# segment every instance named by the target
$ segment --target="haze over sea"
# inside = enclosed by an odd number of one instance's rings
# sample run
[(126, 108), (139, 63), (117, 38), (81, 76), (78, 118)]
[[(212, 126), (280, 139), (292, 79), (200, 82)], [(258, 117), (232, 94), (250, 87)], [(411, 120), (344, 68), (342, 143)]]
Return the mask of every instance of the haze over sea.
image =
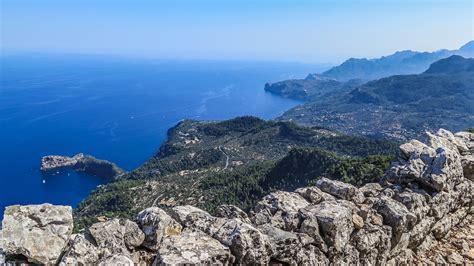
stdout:
[(267, 119), (272, 119), (299, 102), (280, 98), (264, 92), (263, 83), (293, 78), (302, 78), (308, 73), (322, 70), (321, 66), (287, 63), (204, 61), (168, 61), (70, 55), (30, 55), (25, 56), (2, 56), (0, 61), (0, 220), (5, 206), (15, 204), (49, 203), (75, 206), (95, 188), (106, 181), (97, 177), (77, 174), (73, 172), (62, 172), (52, 175), (43, 175), (39, 170), (41, 156), (54, 154), (71, 156), (81, 152), (114, 162), (128, 171), (140, 165), (157, 151), (166, 136), (166, 131), (184, 118), (208, 120), (226, 119), (243, 115), (252, 115)]

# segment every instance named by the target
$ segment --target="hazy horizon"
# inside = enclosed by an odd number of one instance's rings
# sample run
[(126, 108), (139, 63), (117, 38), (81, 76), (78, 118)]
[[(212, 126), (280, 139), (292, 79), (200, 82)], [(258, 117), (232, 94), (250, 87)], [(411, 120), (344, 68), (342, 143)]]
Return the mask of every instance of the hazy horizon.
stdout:
[(474, 9), (472, 1), (449, 1), (437, 0), (401, 1), (347, 0), (335, 2), (330, 0), (308, 1), (236, 1), (232, 0), (224, 2), (212, 0), (190, 1), (150, 1), (105, 0), (101, 1), (83, 0), (62, 1), (56, 0), (35, 1), (31, 0), (2, 0), (1, 5), (1, 54), (16, 53), (61, 53), (114, 55), (162, 59), (282, 61), (310, 63), (339, 63), (350, 57), (375, 58), (402, 50), (431, 51), (442, 49), (456, 49), (473, 39)]

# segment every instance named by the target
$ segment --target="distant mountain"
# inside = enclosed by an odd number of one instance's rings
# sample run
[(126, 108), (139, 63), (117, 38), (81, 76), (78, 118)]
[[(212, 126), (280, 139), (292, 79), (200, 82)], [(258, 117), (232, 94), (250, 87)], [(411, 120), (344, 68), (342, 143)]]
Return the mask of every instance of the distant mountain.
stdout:
[(460, 55), (467, 58), (474, 58), (474, 41), (471, 41), (457, 50), (441, 50), (434, 52), (417, 52), (408, 50), (397, 52), (391, 55), (375, 59), (360, 59), (350, 58), (340, 65), (332, 68), (320, 74), (310, 74), (304, 79), (295, 79), (265, 84), (265, 91), (287, 98), (289, 98), (308, 101), (321, 96), (327, 93), (337, 93), (346, 92), (368, 81), (390, 76), (397, 75), (419, 74), (427, 70), (431, 63), (453, 55)]
[(350, 58), (340, 65), (332, 68), (322, 73), (321, 76), (335, 79), (341, 81), (345, 81), (353, 79), (373, 80), (394, 75), (417, 74), (426, 70), (429, 66), (432, 63), (443, 58), (453, 55), (460, 55), (466, 57), (474, 57), (474, 41), (471, 41), (457, 50), (447, 50), (445, 49), (433, 52), (425, 52), (405, 51), (397, 52), (391, 55), (369, 60), (365, 58), (360, 59)]
[(439, 128), (445, 128), (453, 130), (462, 130), (474, 126), (474, 59), (467, 59), (460, 56), (451, 56), (433, 63), (423, 74), (413, 75), (397, 75), (370, 82), (344, 93), (327, 94), (292, 109), (285, 113), (280, 119), (293, 121), (298, 123), (321, 126), (347, 133), (352, 134), (403, 140), (421, 136), (425, 130), (435, 130)]

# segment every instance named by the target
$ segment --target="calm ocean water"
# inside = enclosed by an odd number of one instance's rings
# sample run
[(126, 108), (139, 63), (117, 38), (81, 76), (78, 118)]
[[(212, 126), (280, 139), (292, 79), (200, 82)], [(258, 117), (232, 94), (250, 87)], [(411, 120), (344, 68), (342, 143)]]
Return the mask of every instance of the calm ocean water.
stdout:
[(13, 204), (51, 203), (75, 206), (95, 188), (106, 181), (96, 177), (69, 172), (45, 176), (39, 172), (40, 157), (51, 154), (72, 155), (81, 152), (112, 161), (128, 171), (140, 165), (157, 151), (164, 139), (167, 129), (186, 118), (201, 119), (226, 119), (242, 115), (254, 115), (270, 120), (299, 102), (279, 98), (264, 92), (263, 87), (265, 82), (304, 77), (307, 73), (318, 71), (318, 66), (298, 64), (278, 63), (191, 61), (156, 61), (106, 57), (68, 56), (36, 56), (1, 56), (0, 85), (0, 210), (0, 219), (5, 206)]

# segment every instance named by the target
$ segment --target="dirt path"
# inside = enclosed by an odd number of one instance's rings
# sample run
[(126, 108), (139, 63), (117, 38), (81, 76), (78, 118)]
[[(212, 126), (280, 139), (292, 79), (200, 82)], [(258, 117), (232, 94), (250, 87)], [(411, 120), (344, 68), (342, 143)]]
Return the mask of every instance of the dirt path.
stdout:
[(226, 156), (226, 160), (225, 167), (221, 170), (226, 170), (228, 168), (229, 164), (229, 156), (223, 151), (222, 146), (219, 146), (218, 149)]

